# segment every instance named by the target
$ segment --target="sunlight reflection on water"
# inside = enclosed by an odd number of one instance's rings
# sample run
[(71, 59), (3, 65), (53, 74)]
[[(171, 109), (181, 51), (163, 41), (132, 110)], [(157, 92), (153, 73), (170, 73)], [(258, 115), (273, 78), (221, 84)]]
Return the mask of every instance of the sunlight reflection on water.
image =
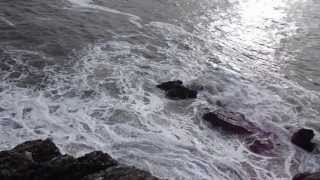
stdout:
[[(284, 17), (285, 19), (286, 13), (285, 9), (287, 4), (282, 1), (270, 0), (262, 0), (260, 1), (247, 1), (239, 3), (240, 24), (245, 28), (244, 31), (239, 33), (241, 39), (247, 43), (253, 42), (257, 40), (266, 40), (270, 39), (275, 40), (275, 34), (272, 29), (267, 27), (271, 26), (277, 22), (281, 22)], [(270, 31), (265, 31), (266, 27)]]
[(223, 42), (224, 51), (229, 51), (228, 54), (232, 55), (230, 63), (236, 70), (243, 66), (243, 64), (239, 65), (236, 64), (238, 60), (248, 63), (247, 67), (252, 71), (253, 70), (263, 75), (281, 71), (280, 68), (281, 60), (276, 57), (275, 55), (282, 44), (281, 43), (283, 39), (287, 39), (293, 36), (297, 33), (297, 29), (296, 22), (289, 18), (291, 11), (297, 4), (302, 3), (295, 0), (291, 1), (283, 0), (242, 0), (234, 3), (226, 10), (224, 9), (217, 12), (210, 12), (208, 13), (212, 21), (208, 23), (208, 28), (211, 34), (210, 36), (216, 37), (219, 36), (221, 42)]

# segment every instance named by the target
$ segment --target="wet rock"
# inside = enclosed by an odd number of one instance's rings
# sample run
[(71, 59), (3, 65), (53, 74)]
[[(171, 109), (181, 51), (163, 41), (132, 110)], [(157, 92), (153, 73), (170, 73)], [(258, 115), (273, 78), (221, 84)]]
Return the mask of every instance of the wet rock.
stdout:
[(3, 180), (15, 180), (30, 179), (37, 170), (38, 166), (25, 155), (20, 153), (8, 151), (3, 151), (1, 152), (0, 153), (0, 179)]
[(248, 144), (249, 150), (257, 154), (267, 155), (271, 155), (273, 153), (274, 147), (274, 138), (272, 134), (270, 133), (263, 133), (252, 136), (246, 139), (246, 143)]
[(315, 144), (311, 142), (311, 141), (315, 135), (313, 131), (314, 130), (308, 129), (301, 129), (299, 130), (293, 134), (292, 139), (291, 137), (291, 142), (296, 145), (305, 150), (309, 152), (312, 152), (315, 147)]
[(177, 88), (171, 89), (166, 92), (166, 97), (170, 98), (171, 99), (190, 99), (197, 98), (197, 91), (191, 90), (187, 88), (184, 87), (181, 87)]
[(16, 146), (13, 150), (15, 152), (24, 154), (25, 153), (31, 153), (32, 159), (37, 162), (42, 162), (50, 160), (55, 157), (61, 155), (61, 154), (56, 146), (51, 140), (47, 139), (45, 140), (39, 140), (31, 141), (27, 141), (21, 144)]
[(240, 134), (250, 134), (254, 133), (257, 128), (254, 125), (254, 124), (247, 120), (244, 115), (240, 113), (223, 110), (216, 110), (218, 111), (211, 112), (204, 114), (203, 119), (209, 122), (213, 127), (217, 127), (223, 129), (223, 130), (231, 133)]
[(179, 87), (183, 86), (183, 82), (179, 80), (175, 80), (177, 81), (170, 81), (162, 83), (156, 86), (158, 87), (158, 88), (162, 90), (167, 91), (171, 89), (179, 88)]
[(268, 140), (260, 140), (256, 139), (249, 147), (249, 149), (253, 152), (257, 154), (264, 154), (269, 151), (271, 151), (274, 147), (272, 141)]
[(182, 81), (178, 80), (176, 81), (172, 81), (166, 82), (158, 85), (156, 86), (162, 90), (166, 91), (166, 96), (167, 98), (176, 100), (189, 99), (197, 98), (197, 91), (193, 90), (190, 89), (184, 86), (183, 85)]
[(33, 177), (33, 180), (39, 180), (44, 179), (48, 180), (59, 179), (63, 180), (67, 178), (71, 179), (72, 178), (79, 177), (77, 176), (78, 174), (77, 170), (73, 170), (73, 168), (76, 168), (76, 159), (68, 155), (60, 155), (47, 162), (44, 162), (39, 169), (35, 174)]
[(87, 169), (93, 169), (93, 171), (98, 171), (96, 170), (101, 169), (117, 165), (118, 164), (114, 159), (113, 161), (112, 157), (107, 154), (100, 151), (96, 151), (87, 154), (82, 157), (78, 158), (77, 160), (79, 163), (88, 167)]
[(153, 176), (149, 173), (145, 171), (140, 170), (133, 167), (125, 167), (117, 166), (100, 172), (96, 174), (90, 175), (82, 179), (83, 180), (156, 180), (159, 179)]
[(203, 115), (203, 119), (207, 121), (211, 124), (213, 128), (221, 128), (224, 132), (239, 135), (241, 135), (241, 139), (245, 142), (244, 143), (251, 152), (262, 155), (273, 155), (275, 152), (275, 147), (276, 135), (272, 133), (264, 131), (257, 126), (253, 123), (246, 119), (244, 115), (240, 113), (228, 111), (223, 109), (220, 109), (213, 112), (210, 112)]
[(305, 173), (299, 174), (295, 176), (294, 177), (292, 180), (320, 180), (320, 172), (316, 172), (318, 173)]
[(117, 165), (117, 162), (114, 160), (107, 154), (97, 151), (98, 152), (93, 152), (86, 155), (77, 159), (74, 158), (68, 155), (59, 156), (43, 164), (43, 165), (37, 176), (37, 180), (45, 179), (48, 180), (54, 180), (58, 179), (61, 180), (78, 179), (95, 172), (109, 168), (109, 167)]
[(67, 155), (62, 155), (53, 142), (48, 139), (46, 140), (42, 140), (28, 141), (17, 146), (11, 150), (0, 152), (0, 180), (20, 180), (24, 179), (33, 180), (79, 180), (85, 178), (93, 178), (100, 175), (100, 179), (106, 178), (109, 180), (126, 179), (130, 180), (157, 179), (147, 172), (123, 165), (119, 166), (117, 161), (113, 159), (107, 154), (100, 151), (91, 152), (81, 157), (77, 158)]

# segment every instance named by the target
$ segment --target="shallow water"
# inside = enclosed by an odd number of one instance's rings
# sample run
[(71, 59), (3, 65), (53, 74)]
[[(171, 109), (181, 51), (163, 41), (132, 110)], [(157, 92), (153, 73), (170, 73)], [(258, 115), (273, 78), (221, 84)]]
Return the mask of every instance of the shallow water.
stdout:
[[(23, 141), (38, 138), (52, 138), (64, 152), (79, 155), (94, 150), (103, 150), (122, 162), (148, 170), (157, 176), (170, 179), (263, 180), (288, 180), (298, 172), (320, 170), (319, 154), (305, 152), (289, 143), (290, 135), (301, 126), (314, 129), (319, 140), (320, 91), (319, 51), (320, 3), (313, 0), (218, 0), (214, 1), (202, 0), (128, 0), (77, 0), (44, 2), (39, 0), (18, 1), (2, 0), (0, 4), (0, 79), (0, 150), (7, 149)], [(241, 112), (263, 129), (275, 133), (280, 143), (277, 154), (270, 156), (258, 155), (250, 152), (239, 138), (210, 128), (200, 117), (205, 111), (219, 109), (218, 103), (228, 109)], [(180, 78), (189, 86), (204, 86), (196, 100), (176, 101), (168, 100), (155, 85), (161, 82)]]

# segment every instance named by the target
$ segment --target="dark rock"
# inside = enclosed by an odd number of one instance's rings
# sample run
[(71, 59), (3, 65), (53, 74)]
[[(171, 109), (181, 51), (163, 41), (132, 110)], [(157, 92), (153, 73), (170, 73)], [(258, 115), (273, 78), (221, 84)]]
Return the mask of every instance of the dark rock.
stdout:
[(106, 178), (110, 180), (126, 179), (131, 180), (140, 180), (147, 179), (154, 180), (158, 179), (154, 177), (149, 173), (132, 167), (122, 166), (118, 166), (118, 162), (112, 159), (108, 154), (98, 151), (86, 154), (78, 159), (68, 155), (61, 155), (58, 149), (53, 142), (47, 139), (48, 140), (42, 140), (28, 141), (17, 146), (11, 150), (0, 152), (0, 180), (58, 180), (79, 180), (85, 177), (89, 178), (98, 176), (101, 172), (101, 178)]
[(315, 147), (315, 144), (311, 142), (311, 141), (315, 135), (313, 131), (314, 130), (308, 129), (300, 129), (300, 130), (293, 134), (292, 139), (291, 137), (291, 142), (296, 145), (305, 150), (309, 152), (312, 152)]
[(14, 180), (31, 179), (31, 178), (36, 171), (38, 167), (33, 161), (31, 161), (29, 157), (25, 154), (18, 153), (9, 151), (3, 151), (1, 152), (0, 153), (0, 179), (3, 180)]
[(218, 127), (224, 130), (225, 131), (237, 134), (251, 134), (255, 132), (257, 128), (256, 128), (254, 124), (247, 120), (246, 119), (244, 115), (240, 113), (223, 110), (217, 110), (217, 111), (206, 113), (203, 117), (203, 119), (207, 121), (214, 127)]
[(13, 150), (15, 152), (24, 154), (25, 153), (31, 153), (33, 161), (40, 162), (48, 161), (57, 156), (61, 155), (58, 148), (56, 146), (51, 140), (47, 139), (46, 140), (42, 140), (28, 141), (16, 146)]
[(98, 152), (93, 152), (86, 155), (77, 159), (67, 155), (59, 156), (43, 164), (43, 165), (37, 176), (37, 180), (45, 179), (48, 180), (57, 180), (55, 179), (63, 180), (78, 179), (90, 174), (95, 173), (113, 166), (117, 165), (117, 162), (114, 160), (107, 154), (97, 151)]
[(197, 91), (189, 90), (188, 88), (182, 87), (178, 87), (180, 88), (175, 88), (171, 89), (166, 92), (166, 97), (167, 97), (171, 99), (188, 99), (197, 98)]
[(79, 178), (79, 173), (77, 168), (76, 170), (76, 159), (68, 155), (62, 155), (57, 157), (56, 157), (49, 161), (41, 164), (41, 168), (36, 173), (33, 178), (33, 180), (41, 180), (43, 179), (48, 180), (52, 180), (56, 179), (63, 180), (77, 178)]
[(87, 176), (81, 180), (157, 180), (159, 179), (153, 176), (149, 173), (145, 171), (140, 170), (133, 167), (129, 167), (117, 166), (118, 167), (113, 167), (95, 174)]
[(303, 174), (298, 174), (293, 177), (293, 180), (303, 180), (309, 175), (311, 174), (309, 173), (301, 173)]
[(196, 98), (197, 96), (197, 91), (189, 89), (184, 86), (183, 85), (182, 81), (178, 80), (176, 81), (172, 81), (166, 82), (158, 85), (156, 86), (162, 90), (166, 91), (166, 97), (168, 98), (177, 100), (182, 99), (189, 99)]
[(96, 152), (92, 152), (85, 155), (84, 156), (77, 159), (78, 163), (82, 165), (82, 166), (86, 166), (87, 171), (91, 169), (91, 171), (95, 172), (99, 170), (104, 169), (109, 167), (114, 166), (118, 164), (115, 160), (111, 159), (113, 158), (107, 154), (100, 151), (94, 151)]
[(305, 173), (299, 174), (295, 176), (294, 177), (292, 180), (320, 180), (320, 172), (316, 172), (318, 173)]
[(183, 86), (183, 82), (179, 80), (175, 80), (177, 81), (170, 81), (162, 83), (156, 86), (158, 87), (158, 88), (162, 90), (167, 91), (171, 89), (178, 88), (182, 86)]

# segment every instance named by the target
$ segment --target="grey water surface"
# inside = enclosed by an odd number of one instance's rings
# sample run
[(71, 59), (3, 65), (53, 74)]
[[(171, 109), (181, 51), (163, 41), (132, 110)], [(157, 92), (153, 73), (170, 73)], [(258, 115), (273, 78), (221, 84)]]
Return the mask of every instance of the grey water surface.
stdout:
[[(8, 149), (26, 140), (51, 137), (63, 152), (78, 156), (93, 150), (102, 150), (109, 153), (121, 162), (148, 170), (158, 177), (171, 179), (258, 180), (290, 180), (296, 173), (320, 170), (320, 153), (307, 153), (289, 143), (291, 133), (302, 127), (311, 128), (316, 132), (316, 139), (320, 140), (320, 1), (314, 0), (48, 0), (0, 0), (0, 150)], [(280, 143), (279, 152), (271, 157), (251, 153), (239, 138), (211, 129), (201, 118), (203, 112), (221, 107), (240, 112), (261, 128), (276, 134)], [(161, 91), (154, 86), (158, 83), (175, 79), (183, 80), (188, 86), (203, 87), (196, 100), (174, 101), (166, 99)]]

